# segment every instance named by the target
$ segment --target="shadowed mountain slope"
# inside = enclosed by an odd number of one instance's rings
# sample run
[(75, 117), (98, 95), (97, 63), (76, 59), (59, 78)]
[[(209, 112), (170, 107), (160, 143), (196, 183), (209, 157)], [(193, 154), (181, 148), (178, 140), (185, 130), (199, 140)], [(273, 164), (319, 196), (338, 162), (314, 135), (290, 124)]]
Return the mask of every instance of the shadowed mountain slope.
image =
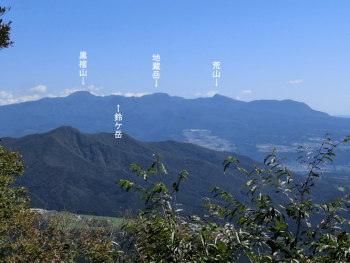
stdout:
[[(234, 186), (242, 184), (242, 180), (232, 179), (232, 174), (222, 175), (222, 162), (230, 154), (211, 150), (196, 145), (172, 141), (148, 143), (137, 141), (126, 134), (120, 139), (115, 139), (112, 133), (84, 134), (72, 127), (64, 126), (46, 133), (30, 135), (20, 138), (3, 138), (2, 144), (6, 147), (17, 150), (21, 153), (24, 162), (27, 167), (22, 177), (17, 181), (17, 185), (23, 185), (27, 187), (32, 200), (31, 206), (57, 210), (68, 209), (75, 212), (105, 215), (116, 215), (117, 211), (129, 208), (141, 207), (141, 203), (134, 193), (126, 193), (114, 184), (120, 179), (136, 180), (136, 176), (129, 171), (129, 164), (138, 163), (146, 170), (154, 159), (151, 154), (158, 153), (163, 153), (162, 161), (169, 173), (168, 182), (176, 180), (178, 171), (187, 169), (190, 174), (189, 179), (184, 181), (178, 200), (190, 211), (198, 210), (203, 203), (202, 198), (209, 195), (209, 190), (215, 181), (224, 185), (230, 184)], [(253, 163), (251, 159), (243, 156), (237, 155), (245, 163)]]
[[(58, 210), (66, 209), (76, 212), (92, 214), (116, 216), (118, 211), (130, 208), (142, 208), (141, 204), (134, 192), (126, 193), (114, 184), (120, 179), (136, 180), (136, 175), (129, 172), (129, 164), (134, 163), (140, 164), (145, 171), (154, 159), (151, 154), (161, 153), (164, 157), (159, 161), (163, 162), (169, 174), (164, 181), (169, 182), (175, 181), (180, 170), (188, 170), (190, 179), (184, 181), (177, 198), (178, 202), (182, 203), (186, 213), (199, 212), (203, 204), (202, 198), (206, 196), (211, 197), (209, 190), (214, 184), (222, 187), (235, 195), (240, 200), (247, 201), (247, 195), (240, 188), (248, 179), (232, 166), (224, 176), (222, 162), (230, 155), (240, 160), (242, 164), (248, 171), (253, 170), (251, 165), (257, 162), (247, 157), (232, 153), (215, 151), (191, 144), (172, 141), (158, 142), (139, 142), (126, 134), (120, 139), (115, 139), (112, 133), (85, 134), (71, 127), (64, 126), (46, 133), (30, 135), (20, 138), (3, 138), (2, 146), (19, 151), (27, 168), (16, 184), (28, 187), (33, 207)], [(327, 200), (333, 195), (340, 193), (335, 187), (322, 180), (318, 180), (320, 196), (312, 196), (320, 201)]]

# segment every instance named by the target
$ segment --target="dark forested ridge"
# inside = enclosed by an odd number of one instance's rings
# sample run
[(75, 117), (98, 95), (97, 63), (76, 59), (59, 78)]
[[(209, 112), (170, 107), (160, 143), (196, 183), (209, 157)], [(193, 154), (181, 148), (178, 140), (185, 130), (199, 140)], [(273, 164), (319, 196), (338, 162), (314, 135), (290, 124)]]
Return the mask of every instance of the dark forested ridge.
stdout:
[[(17, 150), (21, 153), (23, 161), (27, 167), (22, 177), (17, 181), (18, 185), (26, 186), (29, 190), (32, 206), (56, 210), (69, 209), (76, 212), (106, 215), (114, 215), (121, 209), (134, 208), (139, 207), (140, 203), (134, 194), (125, 194), (115, 183), (118, 179), (125, 178), (135, 179), (129, 170), (129, 164), (136, 163), (143, 165), (145, 170), (151, 164), (154, 159), (151, 154), (162, 153), (164, 157), (162, 161), (166, 164), (169, 174), (169, 180), (175, 180), (179, 170), (187, 169), (190, 174), (190, 178), (182, 190), (183, 198), (179, 197), (180, 201), (192, 209), (203, 204), (202, 198), (207, 195), (212, 183), (231, 184), (233, 188), (244, 182), (236, 178), (232, 178), (232, 173), (222, 177), (222, 162), (230, 153), (213, 151), (196, 145), (172, 141), (147, 143), (138, 141), (123, 133), (122, 139), (115, 139), (112, 133), (84, 134), (73, 128), (65, 126), (46, 133), (30, 135), (20, 138), (3, 138), (3, 146)], [(247, 165), (254, 161), (244, 156), (236, 155)], [(236, 180), (240, 181), (238, 185)]]
[[(129, 164), (138, 163), (146, 170), (155, 158), (151, 155), (158, 152), (163, 154), (162, 161), (169, 173), (167, 181), (172, 182), (177, 176), (179, 170), (188, 170), (190, 179), (183, 181), (178, 198), (178, 202), (182, 203), (187, 213), (198, 212), (203, 204), (202, 198), (206, 196), (211, 197), (209, 190), (214, 184), (223, 187), (230, 192), (235, 193), (244, 201), (248, 198), (240, 188), (247, 178), (233, 168), (224, 175), (222, 162), (230, 155), (238, 158), (247, 170), (253, 170), (251, 165), (258, 162), (247, 157), (233, 153), (215, 151), (192, 144), (173, 141), (157, 142), (139, 142), (126, 134), (120, 139), (115, 139), (112, 133), (85, 134), (72, 127), (64, 126), (46, 133), (29, 135), (21, 138), (3, 138), (2, 142), (3, 146), (20, 152), (24, 163), (27, 167), (22, 177), (17, 181), (17, 185), (26, 186), (31, 197), (31, 206), (57, 210), (67, 209), (76, 212), (115, 216), (121, 210), (140, 207), (141, 203), (135, 194), (124, 192), (114, 183), (120, 179), (136, 180), (129, 170)], [(319, 180), (317, 190), (320, 195), (313, 198), (321, 201), (340, 194), (336, 184), (329, 184), (325, 181)]]
[[(115, 129), (114, 115), (119, 104), (123, 118), (120, 130), (141, 141), (156, 141), (173, 140), (181, 142), (191, 142), (211, 149), (237, 152), (260, 161), (274, 146), (283, 156), (294, 159), (295, 148), (303, 143), (308, 143), (312, 146), (323, 138), (326, 133), (333, 133), (333, 139), (337, 140), (350, 133), (350, 119), (333, 117), (325, 113), (313, 110), (305, 104), (289, 100), (280, 101), (266, 100), (247, 102), (240, 101), (219, 95), (209, 98), (186, 99), (161, 93), (157, 93), (140, 97), (128, 97), (112, 95), (108, 96), (95, 96), (87, 92), (80, 91), (63, 98), (46, 98), (36, 101), (0, 106), (0, 123), (7, 123), (0, 126), (0, 136), (20, 137), (30, 134), (46, 132), (64, 125), (75, 127), (84, 133), (108, 132), (113, 133)], [(341, 158), (336, 161), (341, 165), (348, 165), (347, 158)], [(340, 156), (346, 156), (350, 153), (349, 149), (342, 149), (346, 151)], [(343, 171), (350, 170), (345, 167), (339, 167)]]

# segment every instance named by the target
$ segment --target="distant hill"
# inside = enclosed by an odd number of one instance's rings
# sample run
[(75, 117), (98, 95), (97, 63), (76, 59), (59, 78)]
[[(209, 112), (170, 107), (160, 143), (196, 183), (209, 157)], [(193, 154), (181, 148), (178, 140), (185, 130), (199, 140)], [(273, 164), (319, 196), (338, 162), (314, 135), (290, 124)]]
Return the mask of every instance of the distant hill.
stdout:
[[(147, 169), (154, 159), (151, 154), (162, 153), (164, 157), (162, 161), (169, 173), (168, 181), (176, 180), (179, 171), (186, 169), (189, 173), (189, 180), (185, 180), (184, 185), (180, 187), (181, 193), (178, 200), (183, 203), (187, 211), (200, 210), (203, 203), (202, 198), (209, 195), (209, 191), (214, 182), (223, 186), (232, 185), (228, 188), (237, 188), (245, 181), (231, 171), (224, 177), (222, 163), (230, 154), (226, 152), (218, 152), (191, 144), (172, 141), (147, 143), (138, 141), (123, 133), (122, 139), (115, 139), (112, 133), (84, 134), (71, 127), (65, 126), (46, 133), (30, 135), (20, 138), (3, 138), (2, 145), (19, 151), (27, 168), (16, 184), (28, 187), (32, 202), (30, 206), (53, 210), (69, 209), (74, 212), (115, 216), (118, 211), (130, 208), (141, 208), (141, 203), (134, 193), (125, 193), (114, 183), (121, 178), (136, 181), (136, 176), (129, 171), (129, 164), (136, 163)], [(234, 155), (247, 165), (255, 162), (244, 156)]]
[[(179, 97), (172, 97), (163, 93), (157, 93), (140, 97), (128, 97), (112, 95), (103, 97), (80, 91), (63, 98), (45, 98), (41, 100), (10, 105), (0, 106), (0, 137), (10, 136), (19, 137), (30, 134), (46, 132), (64, 125), (75, 127), (84, 133), (109, 132), (115, 132), (114, 115), (119, 104), (123, 118), (120, 130), (141, 141), (156, 141), (173, 140), (181, 142), (191, 142), (212, 149), (218, 150), (233, 151), (261, 161), (268, 151), (275, 147), (282, 157), (288, 157), (291, 161), (295, 159), (294, 153), (300, 144), (307, 143), (312, 150), (318, 145), (326, 133), (334, 133), (333, 138), (338, 139), (350, 133), (350, 119), (333, 117), (325, 113), (313, 110), (304, 103), (287, 100), (280, 101), (272, 100), (263, 100), (247, 102), (238, 101), (221, 95), (216, 95), (211, 98), (186, 99)], [(338, 171), (348, 172), (350, 167), (347, 158), (339, 158), (336, 163)], [(342, 156), (350, 155), (350, 149), (343, 148)]]
[[(114, 184), (120, 178), (136, 181), (136, 176), (129, 171), (129, 164), (134, 163), (142, 165), (143, 169), (147, 169), (154, 159), (151, 154), (162, 153), (164, 157), (162, 160), (169, 174), (167, 181), (171, 182), (177, 178), (178, 171), (186, 169), (189, 173), (189, 177), (180, 188), (178, 199), (187, 213), (198, 212), (202, 209), (203, 202), (202, 198), (206, 196), (211, 197), (209, 190), (214, 185), (220, 186), (234, 194), (242, 201), (248, 201), (247, 196), (241, 189), (242, 184), (246, 182), (247, 178), (232, 166), (224, 176), (222, 162), (230, 155), (240, 160), (243, 166), (248, 170), (252, 170), (252, 165), (257, 162), (247, 157), (233, 153), (215, 151), (191, 144), (172, 141), (158, 142), (139, 142), (126, 134), (120, 139), (115, 139), (112, 133), (85, 134), (72, 127), (64, 126), (46, 133), (30, 135), (20, 138), (3, 138), (2, 146), (20, 151), (24, 164), (28, 167), (16, 184), (28, 187), (31, 200), (31, 206), (41, 208), (53, 210), (61, 210), (65, 209), (79, 213), (116, 216), (118, 211), (130, 208), (142, 208), (141, 204), (134, 192), (126, 193)], [(319, 201), (327, 200), (331, 197), (342, 193), (337, 190), (337, 186), (322, 180), (317, 181), (320, 196), (312, 196)]]

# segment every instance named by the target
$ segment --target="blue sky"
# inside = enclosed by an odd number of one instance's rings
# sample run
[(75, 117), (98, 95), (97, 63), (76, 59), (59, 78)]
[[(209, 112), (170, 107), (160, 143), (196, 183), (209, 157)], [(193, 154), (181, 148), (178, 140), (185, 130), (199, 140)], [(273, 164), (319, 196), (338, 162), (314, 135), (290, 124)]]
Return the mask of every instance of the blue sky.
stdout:
[[(49, 96), (65, 96), (76, 90), (87, 90), (99, 95), (119, 94), (127, 96), (162, 92), (186, 98), (211, 96), (216, 93), (245, 101), (265, 99), (290, 99), (307, 103), (311, 108), (332, 114), (350, 114), (350, 0), (331, 1), (315, 0), (210, 0), (138, 0), (80, 1), (62, 0), (58, 1), (36, 0), (2, 0), (0, 6), (12, 6), (11, 11), (2, 16), (3, 22), (12, 21), (11, 38), (14, 42), (14, 47), (0, 50), (0, 105), (38, 99)], [(87, 51), (87, 73), (84, 86), (79, 75), (79, 51)], [(160, 54), (160, 78), (156, 88), (152, 73), (152, 54)], [(220, 76), (217, 87), (213, 75), (213, 61), (220, 61)]]

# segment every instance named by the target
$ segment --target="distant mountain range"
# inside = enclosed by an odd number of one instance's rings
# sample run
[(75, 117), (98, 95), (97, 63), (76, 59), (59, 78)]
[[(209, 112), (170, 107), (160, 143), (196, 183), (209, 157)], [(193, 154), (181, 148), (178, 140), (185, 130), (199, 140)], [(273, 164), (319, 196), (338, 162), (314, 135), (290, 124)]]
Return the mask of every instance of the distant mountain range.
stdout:
[[(200, 213), (203, 203), (203, 196), (212, 197), (209, 191), (214, 185), (222, 187), (244, 202), (248, 201), (248, 197), (241, 188), (248, 178), (232, 166), (224, 176), (222, 162), (230, 155), (240, 160), (242, 165), (249, 171), (253, 169), (252, 164), (257, 164), (257, 162), (245, 156), (233, 153), (215, 151), (192, 144), (172, 141), (158, 142), (140, 142), (125, 134), (119, 139), (115, 139), (112, 133), (85, 134), (72, 127), (64, 126), (46, 133), (30, 135), (20, 138), (13, 138), (5, 137), (1, 142), (3, 146), (20, 152), (24, 163), (27, 167), (21, 178), (17, 181), (17, 185), (26, 186), (29, 190), (32, 207), (57, 210), (65, 209), (79, 213), (116, 216), (118, 212), (130, 208), (136, 209), (142, 207), (137, 195), (133, 192), (125, 193), (114, 183), (120, 179), (143, 182), (129, 171), (129, 164), (134, 163), (140, 164), (145, 171), (154, 159), (151, 154), (161, 153), (164, 157), (159, 161), (163, 162), (169, 174), (164, 182), (172, 182), (177, 179), (178, 171), (186, 169), (189, 173), (189, 179), (184, 181), (176, 201), (182, 203), (186, 213)], [(310, 196), (319, 203), (342, 194), (337, 188), (337, 184), (328, 182), (324, 180), (317, 180), (317, 194)], [(300, 177), (296, 174), (296, 179)], [(272, 190), (271, 195), (275, 194)]]
[(350, 115), (334, 115), (334, 117), (348, 118), (350, 118)]
[[(305, 142), (313, 151), (319, 144), (326, 133), (333, 133), (333, 138), (339, 139), (350, 133), (350, 119), (333, 117), (325, 113), (313, 110), (305, 104), (289, 100), (278, 101), (272, 100), (264, 100), (248, 102), (239, 101), (219, 95), (215, 95), (211, 98), (186, 99), (179, 97), (172, 97), (163, 93), (157, 93), (140, 97), (128, 97), (112, 95), (103, 97), (80, 91), (63, 98), (45, 98), (41, 100), (10, 105), (0, 106), (0, 137), (10, 136), (19, 137), (31, 134), (46, 132), (61, 126), (66, 125), (74, 127), (85, 133), (108, 132), (113, 133), (115, 129), (114, 115), (119, 104), (123, 118), (120, 130), (141, 141), (156, 141), (173, 140), (181, 142), (191, 142), (211, 149), (237, 152), (260, 161), (273, 148), (277, 148), (276, 152), (282, 157), (286, 157), (291, 160), (290, 164), (294, 166), (296, 148)], [(349, 158), (350, 148), (342, 147), (341, 158), (336, 158), (336, 169), (342, 173), (350, 170)]]

